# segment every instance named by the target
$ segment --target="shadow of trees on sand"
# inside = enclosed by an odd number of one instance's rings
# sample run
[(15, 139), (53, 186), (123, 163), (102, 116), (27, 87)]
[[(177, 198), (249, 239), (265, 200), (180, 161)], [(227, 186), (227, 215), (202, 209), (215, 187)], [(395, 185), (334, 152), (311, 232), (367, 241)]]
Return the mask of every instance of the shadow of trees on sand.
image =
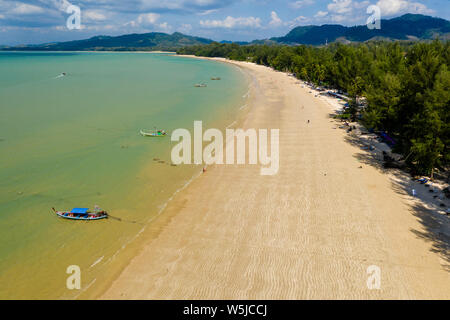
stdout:
[[(420, 200), (416, 199), (410, 207), (412, 213), (420, 223), (422, 227), (421, 230), (412, 229), (410, 230), (414, 235), (430, 244), (430, 251), (437, 253), (443, 260), (442, 267), (448, 272), (450, 272), (450, 218), (445, 211), (450, 205), (449, 199), (444, 196), (438, 190), (415, 181), (407, 172), (397, 169), (387, 169), (383, 167), (383, 157), (382, 150), (379, 149), (379, 141), (367, 139), (364, 135), (346, 134), (345, 141), (362, 151), (357, 153), (353, 156), (362, 164), (367, 165), (375, 168), (381, 172), (390, 175), (393, 190), (404, 197), (408, 197), (413, 189), (420, 193)], [(372, 146), (372, 150), (368, 148)]]
[(450, 237), (448, 232), (449, 226), (449, 222), (447, 217), (428, 209), (421, 205), (414, 205), (412, 209), (414, 216), (416, 216), (424, 228), (424, 231), (412, 229), (411, 230), (417, 237), (431, 244), (431, 251), (439, 254), (444, 259), (445, 263), (442, 267), (448, 272), (450, 272)]

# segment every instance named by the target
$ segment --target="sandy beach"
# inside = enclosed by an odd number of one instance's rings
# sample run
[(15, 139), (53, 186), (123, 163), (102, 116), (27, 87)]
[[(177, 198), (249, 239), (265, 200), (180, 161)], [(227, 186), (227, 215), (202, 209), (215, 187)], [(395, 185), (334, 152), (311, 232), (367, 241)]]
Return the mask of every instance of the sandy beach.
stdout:
[[(408, 186), (402, 184), (396, 175), (387, 173), (373, 162), (369, 152), (360, 149), (329, 115), (334, 111), (327, 102), (311, 93), (294, 78), (266, 67), (244, 62), (229, 62), (239, 67), (252, 78), (249, 102), (234, 126), (245, 129), (280, 129), (280, 167), (277, 176), (261, 176), (259, 165), (214, 165), (173, 198), (164, 211), (144, 232), (145, 244), (99, 299), (450, 299), (449, 229), (447, 217), (432, 212), (408, 196)], [(380, 289), (368, 289), (368, 266), (377, 266), (381, 272)]]

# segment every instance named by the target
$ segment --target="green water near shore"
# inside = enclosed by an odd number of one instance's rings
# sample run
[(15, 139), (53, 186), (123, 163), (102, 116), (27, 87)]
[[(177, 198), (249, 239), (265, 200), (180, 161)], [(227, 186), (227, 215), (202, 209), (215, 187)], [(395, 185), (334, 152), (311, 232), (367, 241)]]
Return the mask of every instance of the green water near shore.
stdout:
[[(155, 139), (140, 137), (139, 130), (156, 126), (171, 131), (177, 128), (192, 129), (194, 120), (202, 120), (205, 128), (223, 128), (233, 121), (248, 89), (246, 80), (239, 70), (223, 63), (157, 54), (133, 53), (18, 53), (2, 52), (0, 58), (0, 299), (20, 298), (75, 298), (81, 291), (66, 289), (66, 267), (77, 264), (82, 270), (82, 290), (91, 290), (100, 284), (101, 275), (113, 267), (116, 254), (125, 248), (160, 210), (174, 192), (187, 183), (202, 168), (198, 166), (170, 166), (170, 152), (173, 145), (168, 137)], [(111, 215), (122, 217), (124, 223), (111, 219), (94, 222), (76, 222), (57, 218), (50, 208), (67, 209), (79, 206), (92, 208), (96, 203), (108, 210)], [(194, 83), (207, 82), (208, 88), (194, 88)], [(213, 76), (220, 76), (222, 81), (210, 81)], [(63, 72), (68, 74), (63, 77), (57, 77)], [(153, 158), (161, 159), (165, 163), (160, 163)]]

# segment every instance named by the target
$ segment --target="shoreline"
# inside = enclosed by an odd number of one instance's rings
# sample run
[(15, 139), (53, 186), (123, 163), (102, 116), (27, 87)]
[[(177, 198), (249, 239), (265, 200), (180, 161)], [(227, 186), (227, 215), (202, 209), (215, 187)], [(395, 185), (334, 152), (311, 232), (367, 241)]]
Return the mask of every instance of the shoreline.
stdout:
[[(367, 165), (362, 170), (356, 167), (360, 160), (354, 155), (361, 150), (347, 143), (345, 134), (333, 128), (327, 115), (331, 108), (294, 83), (298, 80), (266, 67), (218, 58), (193, 57), (232, 64), (248, 74), (252, 80), (253, 94), (240, 118), (234, 122), (242, 128), (280, 128), (280, 171), (276, 177), (263, 177), (258, 175), (258, 167), (249, 165), (239, 166), (210, 165), (205, 175), (201, 174), (172, 198), (151, 225), (143, 232), (146, 244), (98, 298), (105, 299), (347, 299), (448, 298), (449, 274), (444, 268), (448, 263), (436, 253), (432, 253), (428, 243), (410, 230), (426, 231), (411, 213), (409, 205), (414, 206), (402, 193), (392, 190), (392, 182), (388, 176)], [(379, 263), (383, 274), (382, 290), (368, 290), (366, 286), (366, 267)], [(270, 191), (268, 185), (276, 186), (282, 191)], [(312, 119), (312, 125), (305, 125), (306, 119)]]
[[(188, 187), (193, 182), (201, 176), (202, 172), (201, 168), (199, 167), (188, 180), (170, 195), (170, 197), (165, 200), (158, 206), (156, 214), (152, 215), (150, 219), (146, 220), (142, 228), (125, 243), (122, 246), (108, 261), (113, 260), (120, 260), (116, 264), (114, 270), (110, 273), (108, 277), (100, 280), (96, 278), (91, 282), (76, 295), (73, 299), (95, 299), (105, 292), (106, 288), (110, 288), (111, 282), (107, 279), (111, 277), (114, 281), (139, 250), (145, 240), (150, 238), (144, 234), (153, 234), (152, 225), (153, 222), (158, 219), (163, 219), (161, 216), (174, 197)], [(236, 125), (246, 112), (239, 104), (234, 104), (231, 120), (230, 124), (223, 118), (215, 119), (221, 123), (219, 127), (223, 126), (224, 129)], [(249, 90), (241, 97), (244, 98), (244, 106), (247, 105), (249, 98), (249, 93), (251, 90), (251, 85), (252, 79), (249, 79), (248, 74), (243, 74), (244, 84)], [(90, 287), (96, 282), (97, 282), (96, 286)], [(205, 165), (202, 167), (210, 167)]]

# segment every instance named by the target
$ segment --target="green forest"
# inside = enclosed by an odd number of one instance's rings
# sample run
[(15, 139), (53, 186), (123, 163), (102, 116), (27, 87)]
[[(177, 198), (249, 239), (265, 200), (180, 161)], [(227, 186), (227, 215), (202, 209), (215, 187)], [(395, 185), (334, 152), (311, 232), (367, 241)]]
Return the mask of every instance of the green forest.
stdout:
[[(349, 107), (346, 112), (355, 120), (357, 115), (368, 129), (385, 132), (395, 139), (394, 151), (403, 155), (413, 174), (421, 174), (432, 175), (435, 168), (445, 171), (450, 163), (450, 42), (435, 41), (431, 42), (391, 42), (375, 41), (366, 43), (345, 45), (334, 43), (325, 47), (268, 45), (246, 45), (213, 43), (206, 45), (186, 47), (178, 50), (177, 54), (189, 54), (208, 57), (222, 57), (234, 60), (249, 61), (283, 71), (292, 73), (299, 79), (346, 92), (350, 98)], [(356, 103), (361, 96), (366, 98), (366, 105), (362, 108)]]

